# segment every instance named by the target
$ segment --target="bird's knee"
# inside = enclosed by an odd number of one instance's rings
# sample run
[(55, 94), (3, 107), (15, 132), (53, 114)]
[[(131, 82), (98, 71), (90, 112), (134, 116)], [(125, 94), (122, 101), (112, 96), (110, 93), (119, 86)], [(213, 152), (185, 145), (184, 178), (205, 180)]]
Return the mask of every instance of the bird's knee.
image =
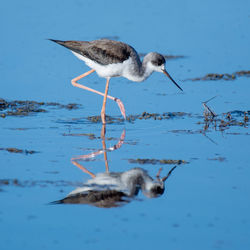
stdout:
[(71, 84), (74, 86), (76, 86), (76, 82), (73, 78), (71, 81)]
[(105, 116), (106, 118), (105, 114), (105, 111), (102, 110), (101, 113), (101, 119), (103, 124), (106, 124)]

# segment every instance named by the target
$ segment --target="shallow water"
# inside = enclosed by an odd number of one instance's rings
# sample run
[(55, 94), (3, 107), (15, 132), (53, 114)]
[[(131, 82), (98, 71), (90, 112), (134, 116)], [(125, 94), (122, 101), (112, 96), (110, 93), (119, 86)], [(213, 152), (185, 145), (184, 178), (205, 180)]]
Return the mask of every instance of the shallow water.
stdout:
[[(182, 1), (148, 1), (135, 5), (133, 1), (78, 1), (35, 2), (31, 1), (12, 1), (4, 3), (0, 11), (2, 30), (0, 67), (1, 77), (1, 90), (0, 97), (8, 101), (19, 100), (33, 100), (39, 102), (57, 102), (64, 105), (71, 103), (81, 104), (75, 109), (68, 109), (61, 106), (40, 106), (48, 112), (34, 112), (27, 115), (8, 115), (4, 118), (0, 117), (0, 198), (1, 202), (0, 215), (1, 249), (65, 249), (82, 247), (88, 249), (115, 249), (164, 247), (174, 249), (249, 249), (250, 242), (249, 161), (249, 103), (250, 78), (246, 76), (238, 77), (234, 80), (203, 80), (193, 81), (185, 79), (201, 78), (210, 73), (217, 74), (232, 73), (243, 70), (249, 70), (249, 23), (250, 17), (248, 0), (237, 3), (233, 1), (186, 2)], [(104, 150), (101, 135), (102, 124), (89, 121), (88, 116), (99, 116), (103, 98), (72, 87), (69, 80), (89, 69), (65, 49), (44, 39), (49, 38), (65, 40), (91, 40), (103, 37), (108, 37), (129, 43), (140, 53), (155, 51), (168, 55), (185, 56), (167, 61), (167, 70), (184, 90), (183, 94), (163, 75), (155, 73), (144, 83), (133, 83), (121, 78), (112, 79), (109, 93), (121, 99), (125, 105), (127, 114), (137, 119), (124, 122), (115, 103), (107, 101), (107, 113), (115, 120), (106, 127), (106, 147), (111, 148), (117, 143), (125, 130), (124, 143), (116, 150), (107, 150), (109, 169), (113, 172), (124, 172), (136, 167), (144, 168), (154, 179), (160, 167), (162, 177), (167, 175), (174, 164), (160, 164), (182, 159), (189, 163), (179, 164), (165, 183), (165, 193), (156, 199), (146, 198), (141, 192), (128, 203), (120, 207), (105, 209), (87, 205), (48, 205), (52, 201), (60, 200), (82, 183), (86, 182), (91, 177), (72, 164), (71, 158)], [(105, 172), (104, 153), (93, 158), (79, 162), (87, 169), (95, 174)], [(104, 80), (93, 74), (86, 79), (87, 85), (104, 92)], [(213, 119), (205, 120), (203, 102), (215, 96), (207, 105), (218, 115)], [(160, 114), (155, 118), (144, 119), (143, 112)], [(157, 120), (167, 112), (173, 115), (167, 119)], [(8, 112), (0, 109), (0, 115)], [(175, 112), (185, 112), (177, 116)], [(232, 117), (226, 118), (229, 111)]]

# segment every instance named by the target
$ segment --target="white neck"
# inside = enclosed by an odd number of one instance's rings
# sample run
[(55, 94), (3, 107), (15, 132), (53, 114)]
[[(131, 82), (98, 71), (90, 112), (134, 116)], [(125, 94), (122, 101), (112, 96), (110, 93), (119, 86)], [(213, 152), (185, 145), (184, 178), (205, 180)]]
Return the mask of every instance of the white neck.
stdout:
[[(152, 74), (154, 70), (151, 65), (152, 65), (150, 62), (151, 56), (149, 52), (144, 58), (142, 62), (141, 62), (138, 57), (137, 60), (132, 60), (131, 58), (125, 63), (128, 63), (128, 67), (127, 68), (128, 70), (125, 69), (123, 72), (123, 77), (124, 77), (132, 81), (139, 82), (141, 82), (145, 80)], [(132, 64), (132, 68), (131, 66)], [(125, 66), (124, 68), (126, 68)]]

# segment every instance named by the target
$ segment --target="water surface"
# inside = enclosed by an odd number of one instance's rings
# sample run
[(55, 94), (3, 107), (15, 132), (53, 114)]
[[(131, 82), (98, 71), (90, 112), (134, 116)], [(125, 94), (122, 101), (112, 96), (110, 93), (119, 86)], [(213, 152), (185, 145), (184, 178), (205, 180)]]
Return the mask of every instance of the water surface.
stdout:
[[(228, 74), (243, 70), (249, 70), (249, 2), (219, 1), (174, 1), (146, 1), (135, 5), (133, 1), (50, 1), (37, 2), (27, 0), (4, 2), (0, 11), (2, 38), (0, 42), (2, 48), (0, 61), (1, 83), (1, 97), (8, 101), (19, 100), (31, 100), (39, 102), (57, 102), (61, 104), (76, 103), (82, 105), (75, 109), (49, 106), (43, 107), (47, 112), (35, 112), (27, 116), (7, 116), (0, 119), (0, 166), (1, 170), (0, 193), (1, 204), (0, 213), (1, 249), (67, 249), (71, 248), (102, 249), (152, 248), (187, 249), (249, 249), (250, 240), (249, 193), (249, 124), (247, 120), (249, 108), (249, 77), (244, 76), (228, 81), (222, 79), (217, 81), (206, 80), (192, 81), (187, 79), (202, 77), (209, 73)], [(167, 112), (185, 112), (182, 116), (177, 115), (167, 119), (136, 119), (131, 122), (115, 121), (106, 127), (106, 145), (108, 149), (118, 142), (124, 129), (126, 134), (123, 145), (119, 149), (107, 152), (109, 170), (115, 172), (123, 172), (136, 167), (144, 168), (154, 178), (161, 166), (164, 177), (174, 165), (158, 163), (164, 160), (182, 160), (189, 163), (179, 164), (165, 184), (166, 189), (163, 195), (154, 199), (148, 199), (141, 192), (130, 202), (121, 207), (105, 209), (87, 205), (47, 205), (53, 201), (62, 199), (78, 185), (87, 181), (89, 176), (71, 163), (71, 158), (95, 152), (103, 148), (101, 136), (101, 124), (89, 121), (87, 117), (99, 115), (103, 99), (93, 94), (71, 87), (70, 80), (88, 70), (86, 66), (65, 49), (50, 42), (46, 38), (66, 40), (91, 40), (107, 37), (129, 43), (140, 53), (157, 51), (163, 54), (183, 57), (167, 61), (167, 70), (185, 91), (181, 93), (164, 75), (155, 73), (145, 83), (133, 83), (121, 78), (111, 79), (110, 94), (121, 99), (124, 103), (128, 115), (138, 116), (145, 112), (163, 114)], [(105, 172), (105, 157), (101, 154), (89, 161), (80, 161), (86, 168), (95, 173)], [(218, 96), (206, 104), (218, 115), (216, 129), (213, 120), (207, 129), (204, 119), (202, 102), (214, 96)], [(104, 92), (104, 80), (93, 74), (83, 81), (89, 86)], [(107, 114), (117, 119), (122, 118), (115, 103), (107, 101)], [(233, 120), (226, 118), (229, 111)], [(12, 147), (23, 151), (15, 153)], [(144, 159), (145, 164), (137, 163)], [(228, 123), (225, 127), (221, 121)]]

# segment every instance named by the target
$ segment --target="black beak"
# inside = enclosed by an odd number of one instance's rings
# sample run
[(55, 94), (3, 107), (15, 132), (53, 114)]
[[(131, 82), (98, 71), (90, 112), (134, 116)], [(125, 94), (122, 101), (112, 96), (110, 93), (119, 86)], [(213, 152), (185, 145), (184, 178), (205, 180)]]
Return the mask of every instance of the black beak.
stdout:
[(165, 69), (164, 68), (163, 73), (177, 86), (182, 92), (183, 90), (182, 89), (175, 81)]
[(172, 173), (173, 171), (177, 166), (175, 166), (168, 172), (170, 173), (166, 174), (168, 175), (163, 178), (162, 179), (163, 182), (165, 182), (169, 177)]

